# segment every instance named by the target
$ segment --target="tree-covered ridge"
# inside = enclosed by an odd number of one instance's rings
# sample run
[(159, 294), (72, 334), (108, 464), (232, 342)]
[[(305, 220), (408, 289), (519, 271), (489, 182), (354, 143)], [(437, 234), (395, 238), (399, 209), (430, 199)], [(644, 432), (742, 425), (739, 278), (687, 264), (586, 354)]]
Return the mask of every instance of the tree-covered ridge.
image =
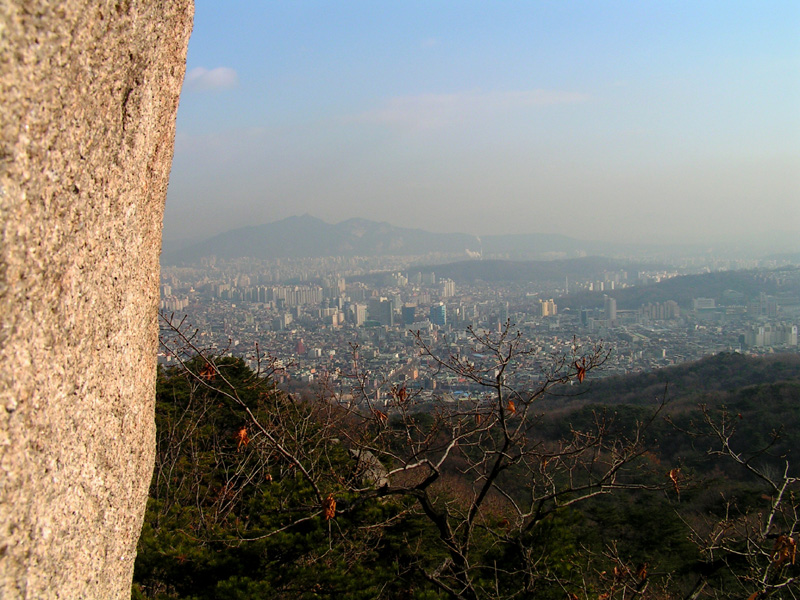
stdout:
[(651, 285), (640, 285), (603, 292), (583, 292), (563, 297), (558, 299), (558, 305), (561, 309), (602, 306), (604, 294), (616, 298), (618, 309), (635, 309), (646, 303), (674, 300), (683, 308), (691, 308), (693, 299), (700, 297), (716, 298), (720, 304), (725, 304), (724, 295), (726, 291), (733, 290), (743, 295), (745, 301), (758, 297), (759, 293), (773, 294), (785, 292), (797, 295), (800, 291), (799, 267), (785, 267), (780, 269), (770, 270), (759, 269), (715, 272), (673, 277)]
[[(158, 459), (135, 575), (135, 598), (246, 598), (270, 595), (280, 598), (615, 598), (762, 597), (789, 598), (796, 584), (774, 587), (798, 575), (787, 539), (796, 540), (797, 461), (790, 463), (789, 481), (780, 470), (798, 446), (794, 432), (800, 418), (800, 382), (778, 378), (781, 360), (761, 361), (726, 356), (673, 371), (669, 390), (685, 388), (693, 377), (736, 372), (731, 385), (678, 394), (664, 409), (655, 399), (612, 405), (572, 400), (561, 406), (503, 388), (502, 379), (451, 356), (442, 365), (470, 369), (473, 376), (501, 382), (501, 401), (448, 411), (446, 405), (416, 411), (412, 391), (394, 386), (388, 406), (351, 411), (332, 393), (297, 399), (279, 391), (238, 359), (202, 357), (158, 374)], [(568, 360), (550, 376), (578, 384), (582, 362)], [(756, 470), (751, 472), (725, 452), (726, 445)], [(774, 524), (762, 532), (758, 520), (772, 513)], [(520, 425), (521, 438), (508, 437), (502, 430)], [(530, 515), (524, 507), (529, 500), (542, 514)], [(663, 399), (663, 380), (653, 381)], [(785, 484), (780, 501), (774, 485)]]
[(697, 404), (699, 395), (714, 392), (731, 392), (750, 386), (766, 384), (774, 384), (785, 381), (800, 381), (800, 354), (780, 354), (762, 357), (747, 356), (739, 353), (720, 353), (700, 360), (644, 373), (595, 379), (590, 386), (577, 391), (574, 399), (586, 403), (645, 405), (663, 397), (667, 386), (667, 393), (672, 402), (687, 401)]

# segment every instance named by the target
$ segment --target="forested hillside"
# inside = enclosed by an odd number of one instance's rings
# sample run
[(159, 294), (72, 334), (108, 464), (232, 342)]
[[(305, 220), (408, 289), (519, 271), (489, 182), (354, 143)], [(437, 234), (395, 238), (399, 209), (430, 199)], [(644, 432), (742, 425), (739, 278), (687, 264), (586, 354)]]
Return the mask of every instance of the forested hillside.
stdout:
[[(682, 308), (691, 308), (692, 300), (699, 297), (708, 297), (717, 299), (721, 302), (727, 289), (742, 293), (745, 298), (757, 297), (759, 293), (773, 294), (784, 292), (796, 294), (800, 291), (797, 274), (798, 267), (787, 267), (773, 271), (753, 270), (723, 271), (694, 275), (688, 275), (673, 277), (651, 285), (639, 285), (604, 293), (615, 297), (619, 309), (634, 309), (648, 302), (663, 302), (667, 300), (675, 300)], [(583, 292), (558, 299), (558, 307), (576, 309), (583, 307), (602, 306), (604, 292)]]
[(780, 354), (762, 357), (747, 356), (739, 353), (721, 353), (697, 361), (639, 374), (623, 376), (613, 376), (594, 380), (591, 385), (578, 390), (575, 400), (608, 404), (631, 404), (638, 405), (652, 403), (655, 398), (662, 399), (666, 390), (667, 396), (672, 402), (699, 401), (703, 394), (714, 392), (732, 392), (750, 386), (796, 380), (800, 380), (800, 354)]
[[(282, 393), (238, 359), (200, 357), (158, 374), (158, 460), (135, 573), (134, 598), (594, 598), (793, 598), (799, 571), (795, 558), (800, 465), (800, 360), (781, 355), (762, 360), (727, 354), (651, 374), (586, 381), (583, 375), (603, 362), (590, 352), (555, 365), (540, 389), (524, 393), (490, 386), (501, 379), (466, 365), (497, 394), (491, 402), (436, 406), (422, 413), (413, 389), (393, 386), (385, 408), (364, 397), (358, 407), (327, 389), (305, 399)], [(566, 398), (546, 393), (587, 389), (583, 395)], [(465, 367), (451, 358), (439, 363), (444, 370)]]

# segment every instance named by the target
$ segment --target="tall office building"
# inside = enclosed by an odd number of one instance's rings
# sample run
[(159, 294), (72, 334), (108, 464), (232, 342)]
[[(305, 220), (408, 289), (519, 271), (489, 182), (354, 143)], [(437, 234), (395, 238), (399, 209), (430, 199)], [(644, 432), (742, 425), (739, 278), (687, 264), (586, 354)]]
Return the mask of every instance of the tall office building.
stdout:
[(608, 325), (609, 326), (616, 324), (617, 318), (617, 313), (616, 300), (613, 298), (605, 295), (604, 300), (604, 315)]
[(394, 325), (393, 316), (393, 309), (392, 302), (384, 297), (379, 298), (373, 298), (369, 300), (368, 312), (369, 318), (378, 322), (382, 325), (392, 326)]
[(364, 304), (356, 303), (351, 305), (351, 310), (353, 322), (356, 326), (362, 326), (366, 320), (367, 312), (367, 306)]
[(408, 326), (416, 321), (416, 304), (405, 304), (402, 308), (402, 319), (404, 325)]
[(431, 306), (429, 314), (430, 316), (430, 320), (432, 323), (441, 327), (445, 326), (447, 322), (446, 306), (441, 302)]

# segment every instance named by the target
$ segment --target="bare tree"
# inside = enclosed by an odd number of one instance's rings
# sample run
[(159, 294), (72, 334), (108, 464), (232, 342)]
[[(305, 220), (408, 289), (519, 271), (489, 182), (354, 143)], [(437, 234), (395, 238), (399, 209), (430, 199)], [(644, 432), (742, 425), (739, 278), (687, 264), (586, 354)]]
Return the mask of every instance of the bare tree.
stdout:
[[(418, 406), (422, 398), (403, 387), (391, 387), (385, 414), (363, 388), (359, 394), (370, 410), (359, 413), (372, 421), (372, 439), (346, 437), (349, 445), (374, 454), (388, 467), (388, 483), (380, 488), (361, 491), (365, 495), (413, 497), (417, 508), (434, 524), (443, 553), (440, 561), (433, 565), (415, 564), (427, 579), (453, 598), (511, 597), (530, 593), (552, 577), (541, 549), (534, 543), (536, 528), (560, 509), (615, 489), (644, 487), (624, 477), (622, 471), (646, 450), (641, 434), (649, 423), (640, 423), (632, 437), (612, 436), (610, 416), (598, 412), (592, 430), (572, 430), (570, 438), (550, 443), (535, 434), (542, 417), (536, 403), (556, 389), (574, 382), (581, 383), (588, 373), (601, 366), (609, 355), (601, 344), (584, 349), (574, 342), (567, 354), (541, 357), (508, 325), (497, 335), (469, 330), (471, 345), (469, 352), (441, 357), (416, 334), (422, 356), (430, 360), (435, 370), (471, 382), (484, 391), (450, 403), (436, 397), (432, 408), (433, 420), (426, 428), (420, 428)], [(519, 388), (518, 376), (523, 368), (532, 387)], [(447, 489), (450, 481), (461, 483), (456, 489)], [(500, 562), (496, 558), (513, 556), (516, 560)], [(536, 377), (530, 377), (530, 368), (537, 368)]]
[(727, 500), (722, 518), (706, 518), (690, 524), (693, 538), (713, 570), (729, 575), (731, 589), (721, 590), (710, 584), (710, 577), (702, 576), (688, 598), (712, 597), (723, 598), (735, 596), (754, 600), (773, 597), (784, 598), (800, 598), (800, 570), (797, 564), (797, 539), (800, 526), (800, 478), (793, 474), (790, 463), (785, 455), (776, 455), (772, 452), (781, 436), (775, 431), (766, 445), (748, 452), (740, 450), (741, 444), (734, 439), (740, 417), (723, 409), (718, 414), (703, 404), (701, 408), (705, 429), (715, 444), (708, 454), (736, 465), (748, 474), (761, 491), (762, 508), (754, 511), (740, 505), (733, 499)]
[[(406, 518), (424, 519), (432, 532), (427, 549), (398, 566), (400, 575), (421, 578), (448, 597), (463, 599), (527, 597), (541, 589), (563, 589), (569, 594), (605, 586), (601, 573), (572, 580), (559, 570), (546, 529), (560, 511), (590, 498), (617, 490), (647, 487), (628, 472), (647, 449), (643, 434), (659, 413), (661, 406), (626, 435), (615, 432), (613, 416), (597, 411), (591, 428), (571, 429), (568, 438), (553, 441), (536, 433), (543, 417), (539, 403), (551, 394), (574, 388), (606, 361), (609, 352), (600, 344), (584, 347), (574, 342), (564, 354), (542, 356), (508, 325), (498, 334), (468, 330), (470, 345), (464, 354), (439, 355), (419, 334), (414, 335), (422, 358), (439, 377), (453, 376), (472, 385), (472, 393), (454, 398), (441, 394), (425, 394), (389, 377), (378, 381), (354, 360), (352, 371), (330, 381), (315, 398), (300, 399), (258, 387), (263, 362), (268, 373), (278, 365), (255, 352), (256, 372), (248, 384), (258, 391), (253, 398), (243, 397), (243, 383), (227, 376), (231, 361), (199, 347), (187, 324), (162, 315), (164, 346), (184, 369), (188, 396), (203, 401), (189, 400), (173, 416), (172, 425), (160, 433), (160, 458), (154, 485), (159, 496), (169, 497), (169, 490), (180, 484), (172, 476), (180, 456), (192, 455), (196, 424), (209, 412), (209, 403), (228, 403), (241, 421), (218, 434), (210, 467), (225, 472), (225, 484), (213, 490), (204, 485), (201, 471), (191, 486), (207, 537), (232, 516), (253, 485), (292, 485), (303, 493), (277, 493), (269, 522), (236, 521), (236, 543), (264, 539), (316, 519), (327, 521), (331, 547), (338, 543), (354, 556), (381, 536), (383, 530)], [(375, 501), (391, 507), (376, 522), (360, 523), (349, 529), (339, 523)], [(641, 594), (644, 574), (628, 568), (629, 586)], [(169, 511), (168, 498), (161, 509)]]

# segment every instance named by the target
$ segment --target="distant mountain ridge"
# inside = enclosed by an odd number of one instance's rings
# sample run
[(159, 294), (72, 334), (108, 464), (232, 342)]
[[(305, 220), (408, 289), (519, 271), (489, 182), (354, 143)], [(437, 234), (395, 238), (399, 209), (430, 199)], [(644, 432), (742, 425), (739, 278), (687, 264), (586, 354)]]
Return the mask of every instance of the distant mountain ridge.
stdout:
[(394, 226), (389, 223), (352, 218), (333, 225), (309, 215), (289, 217), (272, 223), (235, 229), (185, 247), (172, 249), (165, 247), (161, 260), (166, 264), (197, 261), (204, 257), (214, 256), (224, 259), (251, 257), (261, 259), (342, 256), (420, 255), (441, 253), (475, 257), (502, 254), (530, 258), (568, 258), (622, 250), (626, 245), (581, 241), (561, 235), (547, 234), (525, 234), (477, 236), (463, 233), (434, 233), (422, 230)]
[[(333, 225), (308, 214), (300, 216), (294, 216), (270, 223), (233, 229), (202, 241), (164, 241), (162, 264), (195, 263), (205, 257), (215, 256), (221, 259), (251, 258), (260, 259), (323, 257), (332, 256), (422, 256), (435, 253), (449, 255), (449, 259), (466, 258), (502, 258), (516, 260), (545, 260), (577, 258), (602, 255), (619, 258), (648, 257), (649, 261), (663, 261), (666, 256), (706, 255), (713, 250), (710, 246), (618, 243), (578, 239), (558, 234), (513, 234), (475, 235), (463, 233), (437, 233), (358, 218), (352, 218)], [(722, 257), (742, 257), (738, 247), (731, 248), (723, 244), (715, 247)], [(799, 255), (795, 253), (774, 254), (773, 259), (791, 260)], [(751, 258), (757, 255), (745, 253)]]

